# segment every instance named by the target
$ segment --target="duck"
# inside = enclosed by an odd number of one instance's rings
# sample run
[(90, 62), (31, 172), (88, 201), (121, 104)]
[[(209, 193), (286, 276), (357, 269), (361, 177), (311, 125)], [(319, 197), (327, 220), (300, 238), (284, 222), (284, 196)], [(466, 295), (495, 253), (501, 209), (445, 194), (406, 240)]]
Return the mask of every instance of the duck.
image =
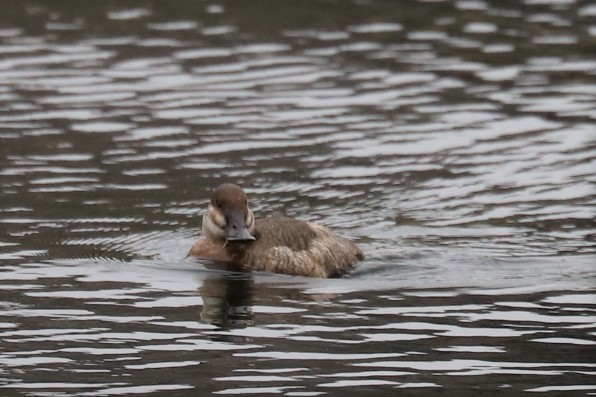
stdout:
[(218, 186), (212, 193), (210, 201), (202, 219), (202, 235), (191, 248), (187, 256), (227, 264), (234, 270), (247, 271), (262, 271), (297, 276), (328, 278), (340, 277), (353, 269), (356, 263), (364, 258), (363, 252), (354, 242), (336, 235), (327, 227), (317, 224), (277, 215), (256, 219), (249, 206), (247, 195), (240, 186), (230, 183), (225, 183)]

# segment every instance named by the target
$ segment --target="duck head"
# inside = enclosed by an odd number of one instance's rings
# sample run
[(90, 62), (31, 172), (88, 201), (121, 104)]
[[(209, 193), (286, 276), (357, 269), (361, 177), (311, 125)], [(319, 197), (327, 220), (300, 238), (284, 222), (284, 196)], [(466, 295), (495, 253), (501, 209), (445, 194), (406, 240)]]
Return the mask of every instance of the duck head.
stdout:
[(203, 216), (203, 223), (202, 228), (204, 236), (211, 239), (230, 241), (251, 241), (256, 239), (254, 235), (255, 220), (253, 214), (248, 205), (248, 199), (243, 189), (236, 185), (227, 183), (219, 186), (213, 192), (207, 211)]

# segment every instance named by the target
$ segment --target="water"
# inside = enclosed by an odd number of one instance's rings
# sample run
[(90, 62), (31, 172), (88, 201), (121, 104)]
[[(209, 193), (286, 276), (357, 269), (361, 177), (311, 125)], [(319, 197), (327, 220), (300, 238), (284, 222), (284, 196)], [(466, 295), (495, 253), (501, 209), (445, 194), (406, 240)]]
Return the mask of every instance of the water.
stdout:
[[(0, 27), (0, 394), (25, 396), (198, 395), (266, 394), (292, 396), (383, 395), (596, 395), (596, 280), (594, 232), (596, 112), (595, 6), (590, 1), (386, 1), (322, 2), (107, 2), (82, 4), (25, 0), (4, 2)], [(279, 212), (324, 224), (359, 243), (368, 257), (349, 277), (335, 280), (306, 279), (272, 274), (237, 274), (212, 270), (183, 257), (199, 234), (200, 216), (213, 187), (225, 180), (245, 186), (257, 215)]]

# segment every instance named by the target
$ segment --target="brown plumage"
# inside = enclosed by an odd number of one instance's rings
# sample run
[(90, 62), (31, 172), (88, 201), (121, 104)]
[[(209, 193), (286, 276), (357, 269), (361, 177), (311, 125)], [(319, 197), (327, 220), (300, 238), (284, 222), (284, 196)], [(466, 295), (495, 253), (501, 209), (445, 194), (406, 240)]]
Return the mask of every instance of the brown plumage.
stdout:
[(188, 255), (227, 263), (236, 268), (250, 270), (266, 271), (294, 275), (313, 277), (339, 277), (351, 269), (357, 261), (363, 259), (363, 253), (353, 242), (335, 235), (326, 227), (311, 223), (283, 217), (268, 217), (255, 221), (254, 216), (248, 206), (246, 196), (240, 187), (230, 184), (223, 184), (215, 190), (207, 211), (203, 217), (203, 236), (193, 246)]

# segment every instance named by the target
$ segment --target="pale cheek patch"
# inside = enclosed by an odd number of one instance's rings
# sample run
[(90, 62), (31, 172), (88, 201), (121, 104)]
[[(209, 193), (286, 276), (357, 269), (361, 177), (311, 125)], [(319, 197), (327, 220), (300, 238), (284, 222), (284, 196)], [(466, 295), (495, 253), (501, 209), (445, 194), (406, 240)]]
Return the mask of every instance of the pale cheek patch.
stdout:
[(213, 238), (221, 238), (223, 239), (225, 235), (224, 228), (226, 224), (224, 216), (218, 211), (210, 205), (208, 210), (203, 216), (203, 222), (202, 229), (204, 237)]
[(220, 211), (215, 208), (211, 205), (209, 205), (208, 210), (208, 215), (211, 219), (214, 224), (223, 229), (226, 225), (226, 221), (224, 216), (222, 215)]
[(254, 216), (251, 210), (249, 208), (248, 211), (246, 219), (246, 226), (250, 233), (253, 234), (254, 234), (255, 221)]

